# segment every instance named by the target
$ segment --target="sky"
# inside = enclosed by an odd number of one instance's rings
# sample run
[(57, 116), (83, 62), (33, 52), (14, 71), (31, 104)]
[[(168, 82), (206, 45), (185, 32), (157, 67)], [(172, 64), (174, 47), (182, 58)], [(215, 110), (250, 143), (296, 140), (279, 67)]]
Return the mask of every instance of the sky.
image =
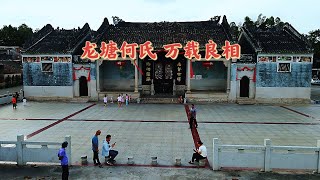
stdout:
[(268, 17), (272, 16), (276, 17), (280, 17), (282, 21), (291, 23), (300, 33), (305, 34), (312, 30), (320, 29), (320, 1), (314, 0), (264, 0), (223, 0), (146, 0), (90, 0), (31, 0), (0, 0), (0, 27), (7, 25), (18, 26), (24, 23), (33, 29), (40, 29), (47, 24), (51, 24), (52, 26), (67, 29), (71, 29), (81, 27), (87, 22), (93, 30), (97, 30), (102, 23), (103, 19), (107, 16), (109, 23), (113, 23), (112, 16), (117, 16), (127, 22), (136, 22), (185, 21), (205, 21), (217, 15), (221, 16), (226, 15), (229, 22), (243, 23), (245, 16), (248, 16), (255, 21), (260, 13)]

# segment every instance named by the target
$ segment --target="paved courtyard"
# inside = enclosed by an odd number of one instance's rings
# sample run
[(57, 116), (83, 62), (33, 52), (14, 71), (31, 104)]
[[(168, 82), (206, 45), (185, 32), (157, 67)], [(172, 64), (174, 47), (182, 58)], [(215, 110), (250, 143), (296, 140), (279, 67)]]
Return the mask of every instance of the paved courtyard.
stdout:
[(27, 141), (46, 141), (61, 142), (67, 134), (72, 136), (72, 165), (80, 164), (80, 156), (88, 155), (89, 164), (92, 163), (91, 139), (97, 129), (103, 131), (99, 139), (100, 145), (107, 134), (112, 134), (112, 142), (117, 142), (116, 150), (118, 150), (117, 164), (126, 165), (128, 156), (133, 156), (136, 165), (150, 165), (152, 156), (157, 156), (159, 165), (168, 166), (173, 166), (176, 157), (181, 157), (183, 166), (189, 167), (188, 162), (193, 152), (194, 142), (200, 138), (208, 148), (208, 160), (212, 165), (212, 138), (219, 138), (222, 144), (263, 144), (263, 139), (270, 138), (273, 145), (293, 145), (316, 146), (316, 141), (320, 139), (320, 120), (319, 105), (283, 106), (242, 105), (232, 104), (218, 104), (196, 105), (198, 112), (197, 117), (199, 125), (197, 132), (192, 133), (188, 126), (186, 110), (184, 105), (176, 104), (131, 104), (126, 107), (118, 108), (116, 104), (109, 104), (106, 108), (100, 103), (69, 103), (47, 102), (28, 102), (27, 106), (18, 105), (17, 109), (13, 110), (11, 105), (1, 106), (0, 111), (1, 140), (16, 140), (16, 134), (24, 134)]

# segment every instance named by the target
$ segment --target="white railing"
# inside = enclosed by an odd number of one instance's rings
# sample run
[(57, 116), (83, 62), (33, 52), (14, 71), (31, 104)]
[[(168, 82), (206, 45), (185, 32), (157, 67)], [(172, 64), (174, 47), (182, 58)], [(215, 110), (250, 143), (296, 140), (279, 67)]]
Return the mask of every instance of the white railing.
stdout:
[[(36, 163), (36, 162), (47, 163), (59, 163), (58, 152), (61, 147), (62, 142), (34, 142), (24, 141), (24, 135), (17, 135), (17, 141), (0, 141), (0, 161), (7, 162), (15, 162), (19, 165), (24, 165), (29, 162)], [(66, 136), (64, 140), (68, 142), (68, 146), (66, 150), (70, 163), (71, 161), (71, 136)]]
[(314, 170), (318, 173), (320, 173), (320, 140), (317, 141), (317, 147), (295, 146), (271, 146), (271, 139), (264, 139), (264, 145), (220, 145), (218, 138), (213, 138), (213, 170), (219, 170), (222, 168), (249, 168), (260, 169), (267, 172), (273, 169), (300, 170)]

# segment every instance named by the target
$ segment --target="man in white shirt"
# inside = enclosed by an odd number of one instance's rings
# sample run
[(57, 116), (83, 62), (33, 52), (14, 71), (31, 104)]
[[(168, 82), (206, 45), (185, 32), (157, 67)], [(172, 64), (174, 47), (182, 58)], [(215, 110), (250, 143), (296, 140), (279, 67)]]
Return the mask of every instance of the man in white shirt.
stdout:
[(110, 144), (111, 136), (112, 135), (108, 135), (107, 134), (106, 139), (103, 143), (102, 150), (102, 156), (107, 157), (109, 157), (109, 160), (106, 162), (107, 164), (112, 166), (115, 162), (114, 158), (118, 155), (118, 151), (111, 149), (115, 147), (116, 142), (112, 144)]
[(194, 149), (195, 153), (193, 153), (192, 160), (188, 162), (191, 164), (194, 164), (194, 159), (197, 162), (199, 162), (199, 160), (204, 159), (208, 158), (207, 157), (207, 150), (206, 148), (200, 140), (197, 143), (199, 147), (200, 148), (195, 150)]

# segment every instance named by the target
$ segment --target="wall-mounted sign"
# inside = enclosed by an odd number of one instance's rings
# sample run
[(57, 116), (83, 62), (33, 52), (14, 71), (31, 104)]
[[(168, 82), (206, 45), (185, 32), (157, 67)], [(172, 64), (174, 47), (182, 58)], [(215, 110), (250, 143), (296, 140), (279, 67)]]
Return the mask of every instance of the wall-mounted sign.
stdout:
[[(199, 54), (199, 43), (193, 40), (187, 42), (183, 48), (184, 52), (179, 51), (182, 47), (181, 43), (176, 43), (163, 45), (164, 50), (156, 51), (155, 52), (150, 41), (146, 41), (145, 43), (139, 45), (135, 43), (130, 44), (124, 41), (119, 49), (117, 45), (114, 41), (109, 41), (109, 43), (101, 42), (100, 53), (95, 50), (97, 48), (97, 44), (86, 41), (85, 47), (83, 47), (83, 53), (80, 59), (86, 59), (95, 60), (99, 59), (108, 60), (117, 60), (120, 52), (123, 59), (129, 56), (129, 58), (133, 60), (137, 59), (137, 52), (139, 52), (139, 58), (142, 59), (146, 58), (147, 55), (153, 60), (157, 60), (157, 53), (162, 51), (167, 52), (165, 56), (166, 58), (170, 58), (174, 60), (182, 53), (188, 60), (193, 58), (197, 60), (201, 60), (201, 54)], [(217, 44), (213, 40), (209, 40), (205, 47), (205, 60), (215, 59), (219, 59), (224, 56), (227, 60), (232, 59), (239, 59), (241, 55), (241, 48), (239, 44), (232, 44), (231, 45), (229, 41), (225, 41), (225, 45), (222, 47), (223, 53), (218, 55)], [(136, 49), (139, 47), (139, 50)]]

